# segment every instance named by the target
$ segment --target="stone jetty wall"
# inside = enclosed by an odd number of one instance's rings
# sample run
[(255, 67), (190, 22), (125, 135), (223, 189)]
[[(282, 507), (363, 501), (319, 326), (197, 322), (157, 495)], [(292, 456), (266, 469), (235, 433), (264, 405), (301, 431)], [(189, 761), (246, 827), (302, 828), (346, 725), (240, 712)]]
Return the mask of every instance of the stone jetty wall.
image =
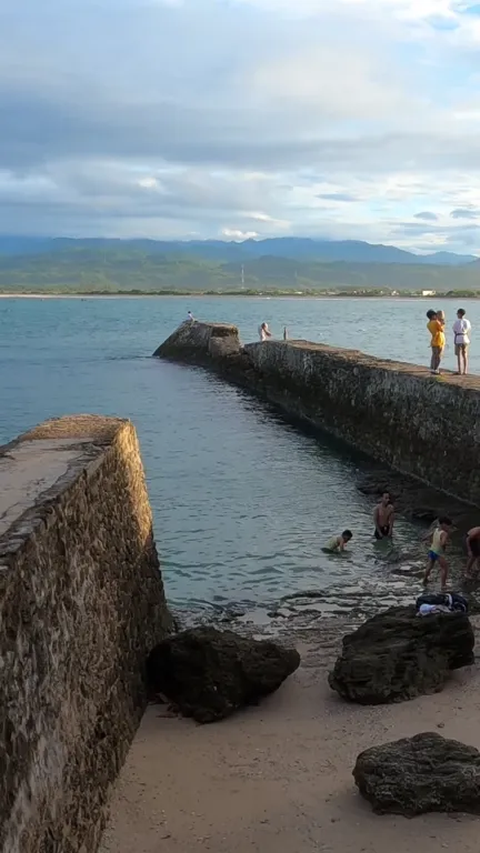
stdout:
[(150, 649), (170, 631), (171, 619), (166, 605), (152, 529), (152, 520), (136, 433), (131, 422), (110, 418), (80, 415), (47, 422), (0, 449), (0, 685), (1, 707), (0, 746), (0, 853), (94, 853), (99, 843), (108, 792), (123, 762), (146, 703), (144, 662)]
[[(446, 373), (439, 377), (432, 376), (426, 368), (374, 358), (357, 351), (340, 349), (303, 341), (270, 341), (241, 346), (236, 328), (229, 325), (223, 327), (224, 350), (210, 351), (205, 343), (218, 325), (196, 323), (182, 326), (182, 338), (189, 344), (183, 349), (178, 329), (154, 354), (165, 358), (202, 363), (276, 404), (288, 414), (334, 435), (378, 460), (466, 501), (480, 505), (480, 377), (459, 377)], [(196, 350), (195, 359), (191, 359), (191, 350)]]

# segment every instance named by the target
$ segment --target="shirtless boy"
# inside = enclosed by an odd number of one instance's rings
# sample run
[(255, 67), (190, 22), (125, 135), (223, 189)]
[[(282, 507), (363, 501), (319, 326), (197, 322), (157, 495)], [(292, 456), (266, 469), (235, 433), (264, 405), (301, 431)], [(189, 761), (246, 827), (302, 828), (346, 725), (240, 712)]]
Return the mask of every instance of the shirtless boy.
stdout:
[(390, 498), (390, 494), (385, 491), (379, 504), (375, 507), (373, 516), (375, 527), (374, 535), (377, 540), (391, 537), (393, 532), (394, 516), (394, 508)]
[(473, 576), (472, 571), (475, 566), (477, 574), (480, 567), (479, 563), (480, 557), (480, 525), (479, 527), (475, 527), (468, 531), (466, 542), (467, 546), (468, 558), (466, 569), (466, 578), (472, 578)]
[(424, 585), (427, 584), (431, 573), (436, 564), (438, 563), (440, 570), (441, 585), (442, 591), (446, 588), (448, 573), (448, 565), (444, 555), (452, 525), (451, 521), (447, 516), (439, 518), (437, 525), (422, 539), (430, 542), (430, 547), (428, 555), (428, 563), (424, 578)]

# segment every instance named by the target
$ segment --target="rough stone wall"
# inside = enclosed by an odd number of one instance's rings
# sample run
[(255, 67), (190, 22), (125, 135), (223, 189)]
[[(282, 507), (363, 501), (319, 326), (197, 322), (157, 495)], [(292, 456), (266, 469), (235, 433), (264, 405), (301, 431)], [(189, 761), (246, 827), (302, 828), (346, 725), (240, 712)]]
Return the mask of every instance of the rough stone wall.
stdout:
[(144, 664), (149, 649), (170, 631), (171, 619), (167, 609), (152, 530), (152, 520), (135, 429), (129, 421), (91, 416), (81, 416), (48, 422), (0, 449), (0, 480), (15, 492), (15, 477), (22, 477), (39, 452), (53, 463), (59, 454), (69, 458), (62, 475), (43, 492), (14, 507), (13, 519), (0, 527), (0, 684), (1, 696), (0, 741), (0, 850), (4, 853), (95, 853), (103, 826), (104, 808), (110, 788), (124, 760), (146, 703)]
[(326, 430), (374, 457), (405, 473), (412, 475), (460, 498), (480, 505), (480, 469), (478, 465), (480, 450), (480, 381), (477, 377), (462, 378), (446, 374), (434, 378), (425, 368), (374, 358), (357, 351), (344, 350), (302, 342), (273, 342), (246, 346), (246, 351), (257, 373), (265, 395), (290, 413)]
[[(480, 505), (480, 377), (457, 377), (449, 372), (434, 378), (426, 368), (371, 357), (357, 351), (339, 349), (303, 341), (271, 341), (249, 344), (241, 348), (237, 331), (238, 348), (236, 357), (216, 358), (202, 350), (202, 361), (230, 379), (276, 404), (290, 415), (331, 433), (375, 458), (463, 500)], [(182, 342), (177, 340), (177, 349), (170, 351), (167, 342), (156, 352), (164, 357), (178, 358), (178, 351), (182, 351), (181, 360), (190, 362), (195, 339), (190, 338), (188, 347), (182, 349)], [(198, 324), (205, 327), (204, 334), (208, 335), (209, 324)], [(202, 330), (196, 329), (197, 340)]]

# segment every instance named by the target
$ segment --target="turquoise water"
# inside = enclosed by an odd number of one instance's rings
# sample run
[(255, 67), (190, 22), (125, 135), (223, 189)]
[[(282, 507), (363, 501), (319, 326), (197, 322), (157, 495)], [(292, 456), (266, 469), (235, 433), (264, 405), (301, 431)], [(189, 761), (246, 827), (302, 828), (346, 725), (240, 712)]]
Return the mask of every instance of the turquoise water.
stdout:
[[(236, 321), (245, 341), (254, 339), (257, 326), (264, 318), (279, 335), (286, 323), (292, 335), (357, 348), (375, 354), (424, 362), (428, 355), (424, 313), (430, 302), (378, 300), (293, 300), (146, 298), (87, 299), (0, 299), (0, 442), (4, 442), (47, 417), (84, 411), (131, 417), (137, 428), (141, 443), (167, 592), (177, 606), (223, 608), (232, 603), (242, 607), (270, 607), (283, 596), (314, 589), (325, 592), (324, 608), (334, 607), (360, 593), (399, 597), (417, 591), (423, 558), (418, 529), (400, 518), (393, 553), (372, 542), (371, 501), (357, 491), (356, 482), (359, 461), (325, 441), (312, 438), (287, 425), (264, 405), (200, 370), (161, 362), (150, 357), (154, 349), (184, 318), (189, 308), (201, 319)], [(321, 553), (325, 541), (348, 525), (355, 532), (350, 556), (338, 559)], [(480, 307), (476, 302), (467, 308), (475, 331)], [(480, 371), (480, 359), (472, 345), (472, 365)]]

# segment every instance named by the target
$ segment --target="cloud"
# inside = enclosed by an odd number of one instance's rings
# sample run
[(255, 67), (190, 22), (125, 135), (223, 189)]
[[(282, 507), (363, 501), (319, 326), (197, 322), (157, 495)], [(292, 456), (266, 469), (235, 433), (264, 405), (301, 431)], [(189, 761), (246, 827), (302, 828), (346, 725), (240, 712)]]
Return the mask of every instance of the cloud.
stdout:
[[(426, 239), (444, 240), (447, 247), (462, 250), (477, 232), (451, 228), (451, 219), (473, 219), (480, 186), (480, 109), (475, 49), (480, 39), (479, 23), (460, 0), (255, 0), (146, 0), (52, 0), (47, 4), (26, 0), (21, 4), (4, 4), (0, 11), (0, 230), (28, 233), (131, 235), (164, 238), (193, 235), (241, 239), (238, 235), (274, 236), (288, 233), (389, 242), (395, 239), (405, 247), (423, 249)], [(410, 227), (420, 222), (436, 224), (428, 234)]]
[(455, 219), (475, 219), (479, 217), (480, 211), (472, 207), (467, 208), (458, 208), (451, 211), (450, 216)]
[(252, 231), (243, 231), (238, 229), (226, 228), (222, 228), (222, 235), (230, 240), (235, 241), (243, 241), (249, 239), (254, 239), (259, 236), (258, 232)]
[(353, 202), (357, 200), (355, 195), (351, 193), (345, 192), (333, 192), (329, 193), (322, 193), (318, 194), (318, 198), (328, 201)]
[(414, 214), (414, 218), (417, 219), (427, 221), (437, 221), (438, 217), (437, 216), (434, 212), (428, 211), (425, 211)]

